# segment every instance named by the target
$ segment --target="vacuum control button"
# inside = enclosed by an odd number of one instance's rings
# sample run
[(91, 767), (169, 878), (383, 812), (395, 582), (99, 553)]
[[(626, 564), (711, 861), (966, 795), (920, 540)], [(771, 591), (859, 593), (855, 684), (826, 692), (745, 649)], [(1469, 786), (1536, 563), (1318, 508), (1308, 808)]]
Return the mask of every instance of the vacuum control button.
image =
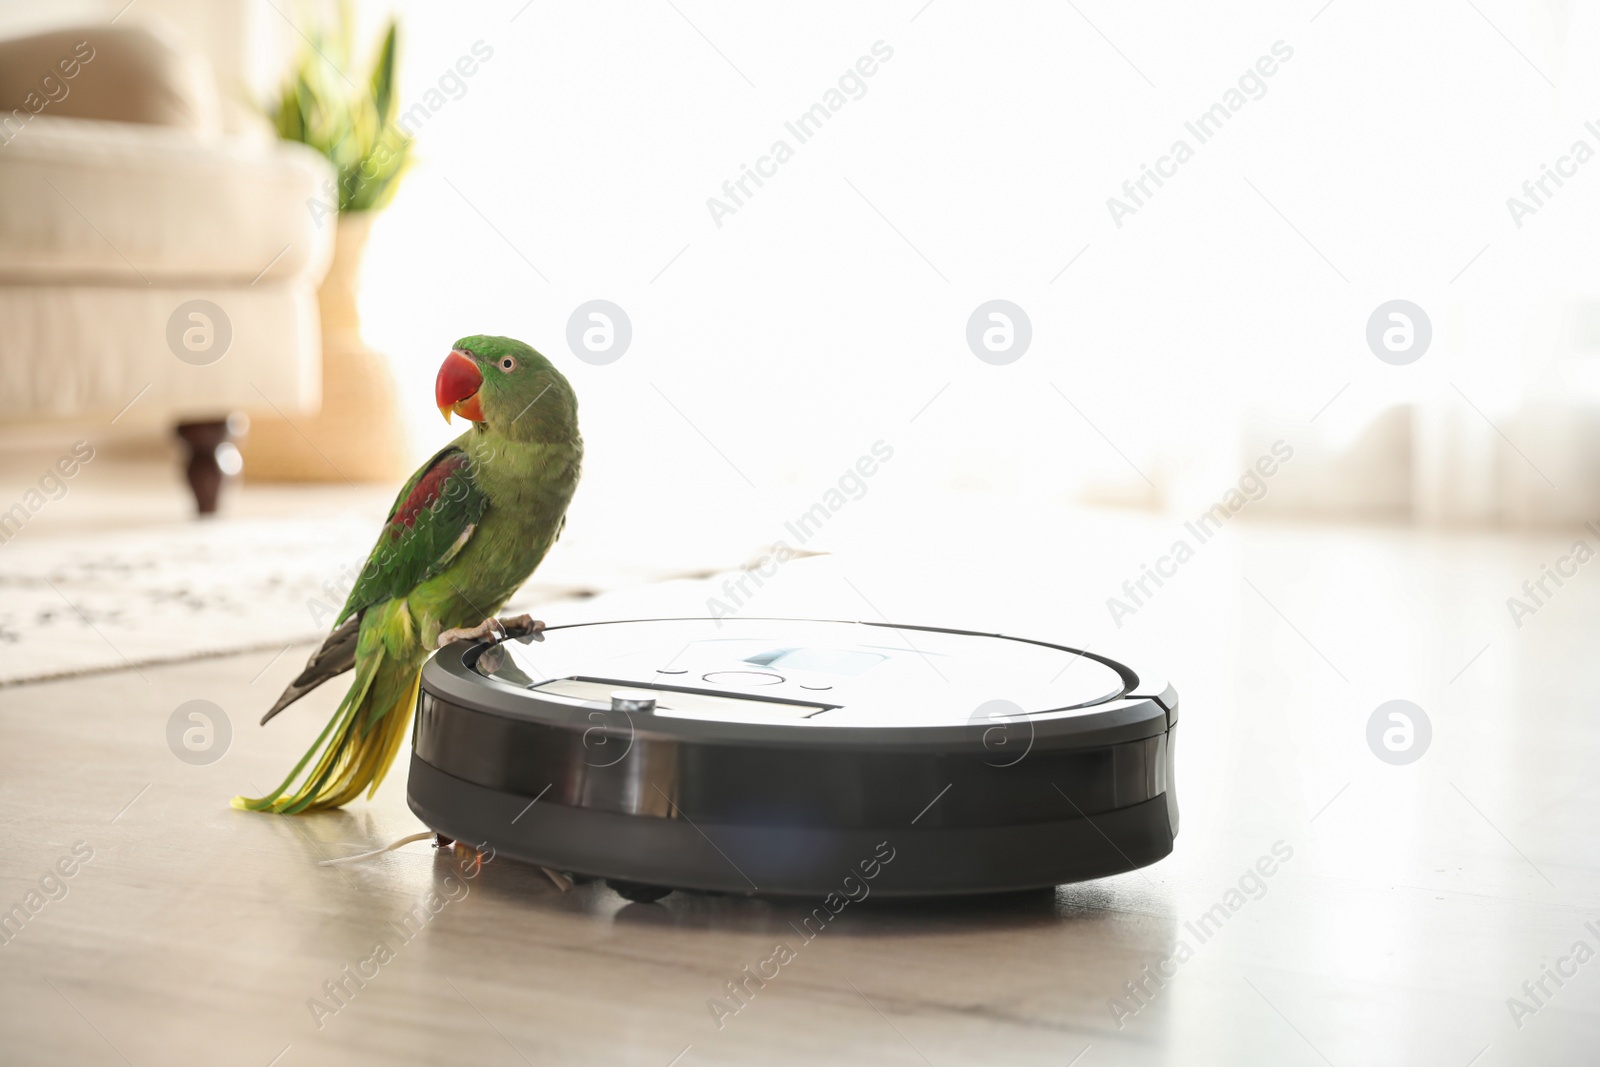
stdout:
[(656, 707), (656, 698), (654, 694), (634, 691), (618, 690), (611, 693), (611, 710), (621, 712), (653, 712)]

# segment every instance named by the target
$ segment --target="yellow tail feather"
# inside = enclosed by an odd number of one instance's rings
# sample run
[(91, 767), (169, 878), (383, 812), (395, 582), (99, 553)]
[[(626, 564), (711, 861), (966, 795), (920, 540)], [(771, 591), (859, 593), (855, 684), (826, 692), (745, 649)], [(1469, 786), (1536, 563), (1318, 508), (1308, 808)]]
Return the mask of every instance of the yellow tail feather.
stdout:
[[(408, 664), (377, 649), (364, 663), (358, 661), (356, 679), (321, 735), (277, 789), (261, 798), (234, 797), (230, 805), (237, 809), (286, 814), (297, 814), (337, 808), (358, 797), (366, 789), (370, 798), (382, 781), (403, 742), (420, 683), (420, 664)], [(319, 749), (320, 756), (298, 789), (288, 792)]]

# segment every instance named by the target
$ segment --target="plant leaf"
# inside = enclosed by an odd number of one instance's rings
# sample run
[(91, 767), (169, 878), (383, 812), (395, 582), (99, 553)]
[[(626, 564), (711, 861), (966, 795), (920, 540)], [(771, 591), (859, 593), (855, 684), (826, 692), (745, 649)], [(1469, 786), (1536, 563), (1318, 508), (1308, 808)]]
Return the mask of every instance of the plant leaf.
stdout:
[(314, 26), (270, 114), (279, 138), (306, 144), (325, 156), (335, 167), (340, 212), (374, 210), (389, 203), (410, 160), (410, 136), (389, 121), (398, 106), (395, 96), (399, 20), (391, 18), (380, 42), (365, 89), (353, 89), (335, 65), (349, 62), (353, 10), (347, 0), (341, 0), (335, 27)]
[(388, 123), (393, 102), (394, 75), (396, 58), (397, 32), (397, 20), (391, 19), (376, 58), (371, 80), (371, 94), (375, 107), (378, 125), (383, 127)]

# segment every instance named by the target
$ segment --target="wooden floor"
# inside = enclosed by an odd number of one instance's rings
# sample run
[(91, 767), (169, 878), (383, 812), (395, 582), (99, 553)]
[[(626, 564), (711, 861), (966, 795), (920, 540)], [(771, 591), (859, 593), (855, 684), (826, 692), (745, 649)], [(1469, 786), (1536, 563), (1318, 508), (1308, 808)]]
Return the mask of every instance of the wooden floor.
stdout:
[[(1146, 870), (1035, 894), (934, 904), (854, 904), (811, 943), (789, 926), (808, 904), (674, 894), (656, 905), (630, 904), (600, 886), (560, 893), (539, 871), (498, 860), (468, 879), (453, 857), (420, 843), (368, 863), (316, 866), (421, 828), (405, 805), (403, 764), (373, 802), (310, 818), (268, 817), (229, 810), (227, 797), (273, 783), (309, 741), (337, 694), (320, 693), (264, 730), (254, 722), (306, 654), (301, 648), (0, 689), (0, 907), (40, 905), (0, 949), (0, 1059), (13, 1064), (630, 1064), (1078, 1064), (1588, 1065), (1600, 1058), (1600, 785), (1600, 570), (1582, 569), (1518, 627), (1505, 604), (1579, 535), (1444, 537), (1396, 530), (1242, 525), (1226, 530), (1116, 627), (1104, 603), (1173, 541), (1174, 520), (1062, 514), (1028, 551), (985, 552), (1000, 532), (1039, 531), (1036, 512), (929, 519), (927, 537), (862, 531), (835, 561), (788, 566), (746, 609), (959, 624), (1084, 643), (1097, 651), (1160, 664), (1182, 694), (1177, 781), (1184, 822), (1174, 855)], [(1414, 700), (1432, 722), (1431, 746), (1414, 764), (1390, 766), (1368, 750), (1367, 720), (1382, 701)], [(223, 707), (234, 731), (225, 757), (201, 767), (176, 759), (165, 735), (174, 708), (198, 698)], [(796, 957), (734, 1013), (724, 986), (782, 941)], [(638, 612), (702, 604), (705, 590), (682, 585), (634, 597)], [(551, 622), (620, 609), (591, 603), (552, 611)], [(1227, 918), (1197, 937), (1201, 917), (1220, 903)]]

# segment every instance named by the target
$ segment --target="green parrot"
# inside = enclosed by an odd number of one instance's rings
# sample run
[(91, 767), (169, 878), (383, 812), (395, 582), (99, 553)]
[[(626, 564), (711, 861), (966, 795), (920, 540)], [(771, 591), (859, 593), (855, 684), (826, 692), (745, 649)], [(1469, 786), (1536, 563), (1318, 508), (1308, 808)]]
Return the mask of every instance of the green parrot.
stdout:
[[(327, 639), (262, 720), (263, 724), (316, 686), (353, 668), (354, 680), (322, 734), (277, 789), (260, 798), (234, 797), (234, 808), (291, 814), (335, 808), (379, 787), (401, 744), (416, 701), (421, 669), (430, 651), (454, 639), (484, 637), (500, 624), (492, 616), (532, 573), (559, 535), (579, 477), (582, 454), (574, 392), (565, 377), (542, 355), (521, 341), (497, 336), (468, 336), (456, 342), (436, 377), (436, 402), (448, 422), (453, 411), (471, 421), (471, 428), (421, 466), (400, 492), (373, 549)], [(537, 632), (544, 624), (519, 618), (525, 632)]]

